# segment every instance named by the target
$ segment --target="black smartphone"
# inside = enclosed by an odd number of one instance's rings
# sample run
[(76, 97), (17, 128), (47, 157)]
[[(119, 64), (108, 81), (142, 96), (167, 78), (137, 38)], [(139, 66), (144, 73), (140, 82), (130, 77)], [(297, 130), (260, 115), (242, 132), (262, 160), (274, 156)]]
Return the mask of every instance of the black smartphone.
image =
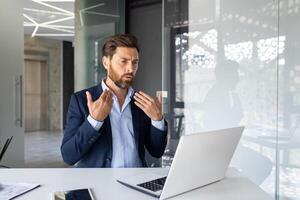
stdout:
[(89, 188), (86, 188), (82, 189), (78, 189), (66, 191), (58, 191), (53, 193), (53, 200), (95, 200), (92, 195), (91, 190)]

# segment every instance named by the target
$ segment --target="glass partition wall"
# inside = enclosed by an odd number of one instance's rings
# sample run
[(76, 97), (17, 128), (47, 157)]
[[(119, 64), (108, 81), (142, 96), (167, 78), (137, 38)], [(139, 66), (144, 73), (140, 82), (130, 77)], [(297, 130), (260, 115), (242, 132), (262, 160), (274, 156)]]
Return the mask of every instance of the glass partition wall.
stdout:
[(278, 133), (277, 150), (278, 157), (277, 164), (277, 176), (279, 199), (289, 199), (296, 200), (300, 199), (300, 125), (300, 59), (299, 55), (300, 49), (300, 0), (291, 0), (287, 1), (279, 0), (279, 38), (280, 40), (278, 48), (279, 54), (277, 61), (279, 70), (278, 75), (277, 90), (278, 88), (278, 114), (277, 135)]
[(168, 98), (164, 103), (164, 111), (169, 121), (170, 135), (168, 147), (162, 161), (163, 166), (169, 166), (177, 146), (178, 140), (181, 135), (242, 125), (246, 127), (241, 140), (231, 164), (276, 199), (300, 199), (300, 132), (299, 128), (300, 120), (300, 37), (300, 26), (299, 0), (251, 0), (173, 0), (163, 2), (163, 89), (170, 92)]
[(98, 84), (106, 74), (105, 70), (102, 65), (102, 47), (106, 38), (109, 36), (125, 32), (125, 1), (121, 0), (76, 0), (75, 5), (75, 25), (76, 33), (74, 41), (75, 45), (75, 91)]

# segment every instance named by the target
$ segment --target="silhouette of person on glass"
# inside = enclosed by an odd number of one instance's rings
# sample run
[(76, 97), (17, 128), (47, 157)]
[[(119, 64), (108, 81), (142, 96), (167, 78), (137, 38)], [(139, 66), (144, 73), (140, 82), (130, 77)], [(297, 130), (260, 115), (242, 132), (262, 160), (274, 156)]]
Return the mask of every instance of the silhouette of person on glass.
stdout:
[[(208, 92), (204, 100), (204, 109), (203, 128), (207, 130), (227, 128), (237, 126), (239, 125), (244, 116), (243, 111), (239, 97), (235, 90), (239, 80), (238, 72), (239, 64), (233, 61), (225, 60), (219, 65), (215, 68), (215, 73), (216, 81), (212, 88)], [(259, 185), (269, 176), (272, 168), (272, 164), (271, 160), (267, 157), (245, 146), (240, 145), (237, 154), (232, 161), (232, 165), (237, 167), (245, 174), (254, 182)], [(263, 167), (259, 166), (253, 166), (253, 163), (261, 163)]]
[(203, 129), (218, 129), (231, 127), (239, 125), (239, 124), (243, 117), (242, 106), (238, 95), (235, 91), (236, 86), (239, 80), (238, 73), (238, 63), (233, 61), (226, 60), (215, 67), (215, 75), (216, 81), (212, 88), (208, 92), (205, 98), (203, 104), (204, 108)]

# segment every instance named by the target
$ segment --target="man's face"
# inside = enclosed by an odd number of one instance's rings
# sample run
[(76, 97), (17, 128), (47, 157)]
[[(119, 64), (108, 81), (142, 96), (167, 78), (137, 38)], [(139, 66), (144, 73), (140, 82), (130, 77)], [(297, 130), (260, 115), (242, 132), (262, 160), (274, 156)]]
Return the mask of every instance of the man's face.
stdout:
[(131, 86), (135, 77), (138, 67), (138, 63), (139, 59), (138, 54), (136, 48), (121, 47), (117, 47), (115, 54), (113, 55), (111, 59), (108, 57), (103, 57), (103, 63), (105, 67), (107, 70), (107, 74), (110, 79), (120, 88), (125, 89)]

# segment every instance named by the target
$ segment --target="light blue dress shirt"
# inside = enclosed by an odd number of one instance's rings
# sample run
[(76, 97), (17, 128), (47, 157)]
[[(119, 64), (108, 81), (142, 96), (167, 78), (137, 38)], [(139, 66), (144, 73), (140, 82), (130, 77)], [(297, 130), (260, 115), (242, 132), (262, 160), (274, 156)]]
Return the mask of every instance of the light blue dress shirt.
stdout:
[[(112, 135), (112, 139), (113, 153), (111, 167), (115, 168), (124, 167), (142, 167), (142, 163), (138, 154), (137, 144), (135, 142), (134, 132), (133, 129), (132, 116), (130, 104), (131, 98), (135, 91), (130, 87), (127, 94), (122, 108), (121, 109), (118, 100), (115, 94), (113, 94), (113, 104), (112, 109), (109, 115), (110, 119)], [(89, 115), (87, 119), (94, 129), (98, 132), (101, 127), (103, 122), (95, 120)], [(161, 130), (165, 130), (164, 118), (160, 121), (156, 121), (152, 120), (151, 122), (153, 126)], [(102, 79), (102, 87), (103, 91), (110, 89), (106, 85)]]

